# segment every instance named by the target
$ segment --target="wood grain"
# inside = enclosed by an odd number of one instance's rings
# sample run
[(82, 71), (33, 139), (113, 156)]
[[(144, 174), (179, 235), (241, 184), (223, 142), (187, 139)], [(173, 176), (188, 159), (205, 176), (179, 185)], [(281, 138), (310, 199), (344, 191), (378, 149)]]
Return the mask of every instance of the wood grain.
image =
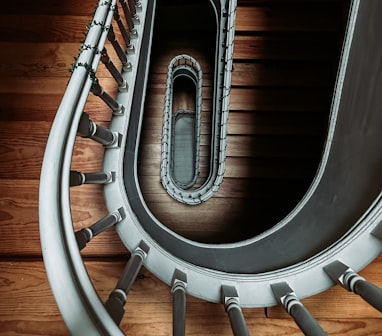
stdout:
[[(167, 65), (174, 53), (189, 52), (200, 61), (204, 75), (204, 95), (211, 96), (213, 66), (208, 52), (197, 50), (198, 43), (191, 44), (184, 40), (162, 39), (160, 46), (153, 50), (152, 71), (142, 139), (139, 171), (145, 198), (151, 210), (171, 229), (194, 239), (208, 242), (238, 240), (254, 235), (263, 229), (262, 225), (273, 225), (291, 209), (304, 191), (315, 172), (324, 135), (341, 44), (341, 34), (346, 17), (347, 1), (261, 0), (239, 0), (234, 53), (233, 85), (231, 94), (226, 178), (216, 198), (195, 208), (178, 204), (165, 193), (159, 182), (160, 148), (164, 87)], [(0, 260), (0, 335), (69, 335), (58, 310), (49, 286), (42, 260), (39, 236), (38, 199), (41, 163), (50, 128), (70, 75), (68, 71), (76, 55), (94, 7), (94, 2), (46, 0), (20, 1), (3, 3), (0, 18), (0, 106)], [(337, 286), (328, 291), (303, 300), (304, 303), (330, 335), (368, 336), (381, 334), (382, 316), (358, 297)], [(170, 288), (143, 268), (130, 293), (121, 327), (129, 335), (170, 335), (172, 327)], [(82, 252), (88, 272), (101, 299), (105, 301), (121, 273), (129, 256), (113, 227), (93, 240)], [(228, 319), (223, 307), (187, 296), (187, 335), (232, 335)], [(88, 226), (107, 214), (101, 186), (82, 186), (70, 189), (74, 231)], [(250, 330), (253, 335), (302, 335), (294, 322), (279, 306), (266, 309), (243, 309)], [(78, 138), (74, 150), (72, 168), (84, 171), (97, 171), (102, 165), (103, 147), (89, 140)], [(107, 127), (112, 111), (90, 94), (86, 108), (92, 119)], [(363, 276), (380, 286), (381, 256), (361, 272)], [(101, 64), (97, 74), (106, 91), (115, 94), (115, 84)], [(202, 126), (203, 144), (207, 144), (211, 126), (208, 121)], [(203, 110), (210, 119), (211, 99), (203, 99)], [(200, 167), (205, 171), (208, 167), (208, 155), (204, 154)], [(121, 67), (110, 47), (111, 58)], [(227, 208), (229, 217), (222, 210)]]
[[(1, 191), (0, 200), (0, 255), (5, 256), (8, 258), (12, 256), (17, 257), (21, 256), (36, 257), (41, 255), (41, 249), (38, 213), (39, 179), (22, 180), (0, 179), (0, 186)], [(72, 212), (72, 216), (75, 230), (89, 226), (106, 215), (108, 213), (104, 205), (101, 186), (89, 185), (71, 188)], [(112, 256), (117, 257), (121, 255), (126, 254), (126, 250), (117, 236), (116, 232), (111, 228), (101, 235), (96, 237), (83, 251), (83, 255), (91, 257), (100, 256)]]
[[(0, 292), (0, 309), (2, 313), (0, 317), (0, 335), (44, 335), (48, 334), (61, 335), (69, 334), (60, 316), (47, 281), (42, 261), (1, 261), (0, 266), (1, 273)], [(129, 294), (126, 306), (126, 312), (121, 326), (128, 335), (148, 334), (167, 335), (172, 325), (172, 306), (170, 289), (146, 270), (142, 269), (138, 279), (134, 284)], [(318, 315), (318, 320), (324, 329), (328, 331), (333, 335), (349, 335), (354, 336), (379, 335), (382, 321), (379, 317), (354, 317), (348, 312), (353, 306), (352, 298), (345, 296), (340, 309), (329, 304), (325, 311), (327, 315), (323, 318)], [(187, 318), (186, 323), (187, 335), (231, 335), (228, 318), (222, 305), (206, 303), (191, 297), (187, 297)], [(274, 317), (266, 316), (264, 310), (260, 309), (245, 308), (244, 313), (247, 324), (252, 334), (271, 335), (301, 335), (301, 332), (289, 316)], [(102, 301), (105, 300), (113, 288), (125, 264), (124, 262), (111, 262), (89, 261), (85, 264)], [(327, 298), (320, 295), (316, 296), (317, 304), (327, 304)]]

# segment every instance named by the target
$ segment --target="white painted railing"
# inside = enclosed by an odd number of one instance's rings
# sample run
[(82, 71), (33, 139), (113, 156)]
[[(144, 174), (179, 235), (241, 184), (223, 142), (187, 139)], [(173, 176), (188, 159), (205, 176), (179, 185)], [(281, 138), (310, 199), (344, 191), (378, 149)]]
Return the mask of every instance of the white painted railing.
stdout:
[[(380, 112), (382, 83), (380, 69), (382, 50), (377, 43), (364, 44), (365, 36), (375, 42), (379, 41), (382, 26), (378, 16), (382, 9), (380, 0), (353, 1), (333, 102), (329, 130), (322, 162), (311, 188), (294, 210), (280, 223), (263, 234), (241, 242), (217, 245), (192, 242), (170, 231), (150, 213), (140, 192), (136, 167), (150, 52), (156, 1), (139, 4), (133, 1), (99, 1), (86, 38), (54, 121), (48, 141), (41, 174), (39, 209), (42, 251), (50, 284), (66, 324), (73, 335), (123, 335), (118, 325), (122, 317), (128, 292), (139, 270), (143, 265), (171, 287), (174, 295), (174, 333), (184, 335), (186, 293), (203, 299), (224, 304), (234, 332), (238, 335), (249, 334), (241, 307), (264, 307), (281, 304), (306, 334), (319, 335), (325, 333), (299, 300), (327, 289), (336, 282), (359, 295), (378, 309), (382, 309), (382, 291), (356, 273), (374, 259), (382, 251), (382, 198), (380, 190), (380, 126), (382, 119)], [(100, 300), (87, 273), (79, 251), (94, 237), (113, 224), (131, 255), (123, 274), (105, 304)], [(70, 207), (69, 187), (85, 183), (104, 183), (105, 200), (109, 214), (87, 228), (74, 233)], [(70, 172), (74, 144), (78, 133), (105, 145), (104, 172)], [(223, 97), (216, 110), (221, 111), (219, 131), (223, 139), (227, 126), (230, 76), (232, 61), (234, 2), (220, 2), (220, 8), (227, 23), (226, 59), (219, 69), (224, 78)], [(105, 92), (96, 76), (100, 59), (112, 69), (104, 49), (107, 38), (115, 50), (122, 64), (122, 70), (110, 70), (119, 90), (116, 98)], [(114, 112), (109, 129), (96, 124), (83, 112), (89, 92), (93, 92)], [(218, 167), (213, 186), (200, 200), (206, 200), (220, 184), (225, 169), (223, 163)], [(126, 46), (121, 47), (112, 27), (113, 18), (117, 23)], [(225, 162), (225, 144), (222, 140), (213, 155), (220, 156), (219, 162)], [(349, 130), (357, 150), (341, 144)], [(123, 20), (117, 12), (118, 5), (124, 14), (128, 28), (123, 32)], [(339, 178), (352, 181), (332, 190)], [(360, 202), (353, 202), (358, 193), (345, 192), (349, 190), (362, 192)], [(344, 234), (332, 238), (341, 229)], [(348, 123), (353, 118), (360, 122)], [(362, 154), (362, 163), (357, 157)], [(311, 246), (317, 246), (312, 253)]]

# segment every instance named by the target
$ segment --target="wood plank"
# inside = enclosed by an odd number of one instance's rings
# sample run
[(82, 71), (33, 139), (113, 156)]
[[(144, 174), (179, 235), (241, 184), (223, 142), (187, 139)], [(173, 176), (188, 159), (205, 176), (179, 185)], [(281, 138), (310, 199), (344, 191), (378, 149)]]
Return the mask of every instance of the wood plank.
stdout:
[(52, 122), (62, 98), (62, 94), (35, 94), (19, 93), (15, 94), (11, 93), (0, 94), (0, 121), (33, 121)]
[(338, 15), (341, 9), (336, 6), (325, 7), (318, 3), (312, 4), (313, 3), (306, 4), (300, 3), (297, 5), (290, 4), (286, 5), (281, 5), (245, 6), (238, 6), (236, 15), (237, 15), (236, 25), (235, 29), (237, 33), (250, 31), (251, 32), (292, 32), (298, 32), (305, 31), (318, 32), (328, 31), (335, 32), (339, 30), (339, 26), (342, 22), (338, 20)]
[(329, 111), (331, 96), (327, 91), (313, 90), (308, 89), (304, 90), (292, 88), (281, 88), (277, 89), (261, 88), (232, 88), (230, 100), (230, 110), (241, 111), (251, 111), (255, 110), (264, 111), (315, 112)]
[[(47, 281), (42, 261), (19, 262), (15, 261), (1, 261), (0, 267), (3, 280), (0, 285), (0, 311), (0, 335), (67, 335), (68, 333), (59, 313)], [(148, 334), (167, 335), (172, 326), (171, 297), (169, 288), (143, 269), (129, 294), (126, 306), (126, 313), (121, 325), (122, 329), (129, 335)], [(187, 309), (187, 335), (231, 335), (228, 318), (222, 305), (207, 303), (188, 296)], [(353, 302), (347, 300), (345, 304), (335, 310), (325, 309), (328, 314), (333, 313), (330, 318), (318, 318), (321, 325), (330, 334), (358, 336), (369, 335), (377, 335), (381, 327), (381, 318), (375, 318), (349, 317), (348, 312), (351, 308)], [(262, 309), (244, 309), (244, 314), (251, 333), (260, 333), (264, 335), (298, 335), (302, 333), (291, 318), (266, 318)], [(88, 261), (86, 265), (92, 278), (96, 279), (95, 286), (103, 300), (114, 287), (124, 263), (120, 262), (109, 263)], [(339, 314), (344, 318), (338, 319)]]
[(47, 281), (42, 261), (32, 262), (0, 261), (0, 268), (1, 277), (0, 288), (0, 335), (40, 335), (45, 334), (64, 335), (68, 334), (67, 330), (56, 305)]
[[(265, 61), (257, 61), (247, 60), (243, 61), (239, 60), (234, 61), (232, 75), (232, 86), (279, 86), (320, 87), (331, 86), (330, 81), (334, 80), (335, 74), (329, 61), (323, 61), (317, 60), (296, 62), (292, 60), (281, 60), (273, 62)], [(150, 75), (150, 87), (154, 84), (165, 84), (167, 73), (167, 69), (168, 63), (164, 60), (157, 60), (154, 54), (155, 61), (150, 70), (155, 73)], [(207, 63), (201, 62), (198, 58), (204, 75), (210, 74), (210, 70)], [(212, 84), (207, 76), (203, 76), (203, 86), (209, 86)]]
[(40, 77), (33, 77), (29, 78), (19, 77), (7, 77), (2, 79), (0, 83), (0, 93), (5, 94), (58, 94), (63, 95), (68, 82), (68, 78)]
[[(288, 113), (275, 111), (263, 112), (252, 111), (246, 112), (233, 111), (229, 114), (228, 123), (228, 135), (274, 135), (279, 136), (286, 135), (307, 136), (305, 135), (319, 136), (326, 132), (327, 125), (327, 116), (323, 113), (312, 113), (302, 112)], [(144, 118), (144, 127), (141, 142), (157, 143), (162, 136), (162, 131), (163, 117), (157, 112), (158, 117), (152, 117), (154, 111), (150, 111), (147, 118)], [(209, 119), (202, 116), (201, 139), (201, 145), (207, 144), (206, 143), (203, 135), (211, 133), (210, 127), (210, 122), (204, 122), (204, 120)]]
[[(7, 122), (1, 121), (0, 126), (3, 130), (0, 134), (0, 140), (2, 143), (0, 159), (0, 164), (2, 168), (0, 174), (0, 178), (19, 179), (38, 179), (40, 176), (40, 170), (51, 124), (43, 121), (29, 122), (23, 121)], [(101, 170), (104, 150), (103, 146), (90, 139), (85, 139), (78, 136), (74, 148), (72, 164), (72, 169), (87, 172)]]
[(287, 114), (283, 112), (269, 112), (263, 113), (249, 112), (234, 112), (229, 114), (228, 131), (228, 135), (293, 135), (301, 136), (308, 135), (315, 135), (319, 136), (325, 132), (327, 125), (327, 116), (323, 113), (311, 113), (299, 112)]
[[(227, 157), (226, 162), (226, 170), (223, 178), (248, 178), (289, 179), (311, 179), (318, 167), (312, 162), (304, 160), (283, 158), (259, 158), (237, 157)], [(144, 164), (139, 164), (139, 175), (142, 179), (144, 176), (157, 176), (160, 169), (161, 158), (147, 158)], [(206, 158), (205, 162), (200, 162), (199, 165), (201, 169), (207, 169), (208, 165), (208, 162)]]
[(3, 77), (10, 77), (14, 76), (25, 77), (64, 77), (68, 78), (70, 74), (69, 70), (74, 62), (74, 56), (78, 56), (78, 51), (80, 47), (80, 43), (28, 43), (0, 42), (0, 48), (5, 51), (0, 54), (0, 75)]
[(166, 194), (162, 194), (154, 193), (150, 194), (146, 193), (144, 196), (148, 207), (155, 217), (168, 228), (190, 239), (202, 242), (211, 243), (231, 243), (250, 238), (264, 231), (274, 225), (286, 215), (297, 204), (298, 200), (291, 197), (276, 196), (273, 198), (264, 199), (254, 198), (220, 198), (216, 197), (212, 198), (207, 202), (192, 207), (179, 203)]
[[(28, 78), (20, 77), (11, 77), (3, 78), (2, 82), (0, 82), (0, 93), (15, 94), (15, 93), (26, 94), (54, 94), (63, 95), (65, 91), (68, 82), (69, 76), (67, 77), (32, 77)], [(100, 83), (105, 90), (112, 95), (117, 92), (117, 86), (115, 82), (106, 78), (104, 80), (100, 80)]]
[[(0, 256), (41, 256), (41, 249), (38, 210), (39, 180), (20, 180), (2, 179), (0, 182), (0, 188), (1, 192), (0, 199)], [(86, 185), (71, 189), (72, 216), (74, 225), (74, 231), (91, 225), (108, 213), (104, 205), (102, 187), (93, 185)], [(113, 228), (111, 228), (102, 234), (96, 237), (82, 252), (84, 256), (119, 256), (125, 254), (126, 250)]]
[(328, 62), (290, 62), (286, 61), (280, 62), (252, 62), (248, 60), (243, 62), (234, 62), (232, 74), (232, 86), (249, 86), (272, 87), (320, 87), (331, 86), (334, 79), (334, 75)]
[(40, 15), (36, 14), (32, 15), (26, 14), (20, 14), (10, 15), (0, 14), (0, 31), (1, 41), (28, 42), (69, 42), (78, 43), (83, 40), (84, 36), (82, 32), (86, 32), (86, 26), (91, 18), (91, 12), (90, 14), (85, 16), (73, 15), (69, 16), (51, 15)]
[[(67, 331), (56, 306), (47, 282), (41, 259), (19, 262), (24, 257), (39, 257), (41, 252), (39, 239), (37, 201), (39, 172), (47, 135), (68, 79), (67, 68), (75, 55), (95, 2), (44, 0), (33, 2), (21, 0), (3, 4), (0, 19), (0, 46), (3, 51), (0, 57), (0, 108), (2, 152), (0, 180), (1, 195), (0, 200), (0, 253), (3, 259), (0, 263), (0, 335), (68, 335)], [(285, 1), (281, 0), (240, 0), (238, 14), (238, 32), (235, 43), (235, 67), (232, 83), (240, 88), (250, 86), (246, 93), (238, 91), (231, 105), (239, 113), (231, 118), (230, 133), (235, 134), (258, 132), (286, 132), (281, 112), (296, 111), (326, 113), (330, 104), (330, 91), (326, 96), (314, 95), (304, 101), (307, 91), (300, 88), (329, 88), (328, 81), (335, 71), (331, 69), (332, 55), (336, 52), (338, 35), (329, 33), (343, 18), (339, 15), (322, 15), (328, 6), (333, 6), (333, 1), (310, 1), (308, 5), (302, 0)], [(356, 297), (340, 288), (335, 287), (328, 292), (303, 300), (329, 334), (354, 336), (379, 335), (382, 326), (380, 315)], [(122, 327), (130, 335), (147, 334), (167, 335), (172, 332), (171, 297), (169, 288), (144, 269), (130, 294)], [(114, 230), (109, 230), (94, 240), (83, 252), (83, 256), (93, 259), (85, 263), (103, 300), (114, 286), (125, 263), (120, 261), (111, 263), (92, 260), (103, 256), (122, 259), (127, 255)], [(247, 178), (282, 178), (294, 179), (307, 173), (304, 159), (234, 157), (227, 158), (227, 175), (236, 180), (240, 177)], [(248, 210), (251, 199), (246, 205), (241, 198), (229, 199), (232, 206), (232, 221), (212, 222), (213, 211), (224, 198), (213, 198), (199, 214), (211, 219), (212, 227), (206, 232), (202, 222), (193, 227), (190, 220), (183, 219), (177, 224), (175, 215), (168, 224), (198, 239), (216, 239), (215, 233), (231, 231), (248, 211), (251, 216), (261, 216), (254, 210)], [(187, 335), (232, 335), (229, 322), (222, 306), (203, 302), (188, 296), (187, 315)], [(291, 318), (277, 308), (270, 308), (266, 319), (263, 310), (244, 309), (251, 333), (264, 335), (301, 335), (300, 331)], [(71, 189), (75, 229), (85, 227), (106, 213), (102, 198), (102, 189), (86, 186)], [(77, 144), (73, 167), (92, 171), (101, 164), (102, 150), (95, 144), (88, 146), (87, 140), (83, 139)], [(110, 111), (91, 97), (87, 107), (95, 120), (105, 123), (110, 119)], [(275, 122), (244, 115), (244, 111), (264, 111), (277, 111), (280, 119)], [(366, 277), (380, 285), (380, 259), (361, 272)], [(154, 208), (165, 214), (171, 206), (169, 201), (163, 202), (163, 194), (148, 194)], [(167, 59), (163, 58), (156, 71), (166, 73)], [(304, 135), (304, 124), (297, 120), (294, 130)], [(296, 88), (295, 92), (280, 94), (279, 87)], [(161, 116), (163, 105), (163, 92), (157, 104)], [(160, 117), (153, 116), (152, 126), (161, 125)], [(100, 68), (99, 77), (109, 78), (109, 74)], [(248, 234), (256, 232), (256, 224), (252, 226)], [(300, 6), (303, 17), (296, 16)], [(27, 122), (9, 124), (8, 120)], [(267, 93), (264, 87), (272, 88), (272, 93)], [(257, 15), (249, 15), (250, 11), (256, 11)], [(155, 80), (160, 84), (163, 80), (159, 77)], [(180, 50), (191, 50), (181, 45)], [(181, 207), (175, 212), (184, 213)], [(202, 67), (207, 74), (207, 64)], [(342, 3), (336, 0), (334, 7)], [(244, 139), (244, 145), (252, 142)], [(31, 121), (41, 122), (27, 125)], [(264, 205), (265, 212), (270, 210)]]
[[(39, 93), (0, 93), (0, 121), (10, 121), (47, 122), (51, 124), (56, 114), (62, 99), (63, 93), (49, 94), (41, 92)], [(112, 114), (111, 110), (97, 97), (91, 94), (90, 94), (84, 110), (90, 114), (92, 120), (98, 123), (105, 125), (110, 121)]]
[(0, 178), (7, 178), (11, 179), (24, 178), (28, 179), (33, 178), (38, 179), (48, 134), (49, 123), (45, 122), (26, 123), (20, 122), (0, 122), (2, 132), (0, 132), (0, 137), (2, 144), (1, 148), (0, 163), (1, 168)]
[[(72, 43), (54, 42), (42, 42), (38, 43), (30, 42), (0, 42), (0, 47), (3, 51), (0, 55), (0, 75), (3, 77), (48, 77), (57, 78), (62, 77), (69, 78), (72, 65), (78, 55), (81, 42)], [(107, 41), (106, 46), (109, 56), (117, 68), (121, 69), (121, 63), (110, 43)], [(111, 74), (101, 62), (97, 70), (97, 77), (102, 78), (111, 78)]]
[(292, 60), (296, 61), (319, 60), (331, 60), (338, 50), (337, 40), (329, 34), (322, 36), (313, 36), (308, 34), (307, 36), (298, 36), (292, 35), (285, 37), (275, 35), (265, 36), (236, 35), (234, 45), (234, 59), (247, 60)]
[(59, 0), (37, 0), (32, 3), (28, 0), (19, 0), (16, 2), (8, 2), (3, 4), (2, 11), (3, 14), (13, 14), (17, 15), (21, 14), (40, 15), (90, 15), (94, 11), (97, 1), (90, 1), (82, 4), (75, 0), (66, 0), (64, 4)]
[[(355, 336), (378, 335), (381, 328), (381, 319), (343, 319), (339, 320), (326, 318), (327, 319), (319, 319), (318, 321), (325, 331), (330, 335), (346, 335)], [(260, 335), (295, 336), (301, 336), (302, 334), (301, 330), (297, 327), (296, 323), (291, 319), (277, 319), (270, 318), (266, 319), (254, 320), (253, 330)]]
[[(280, 178), (272, 179), (266, 179), (262, 178), (258, 179), (242, 178), (235, 178), (225, 177), (218, 191), (214, 197), (219, 198), (273, 198), (284, 197), (298, 190), (305, 189), (307, 186), (307, 181), (299, 179), (294, 180), (290, 179), (286, 179), (284, 180)], [(140, 179), (140, 185), (141, 189), (144, 194), (166, 194), (165, 189), (161, 186), (158, 176), (148, 176)]]
[(280, 158), (282, 159), (274, 158), (267, 158), (269, 159), (261, 158), (258, 159), (254, 158), (250, 158), (228, 157), (226, 163), (226, 169), (225, 176), (235, 178), (268, 178), (272, 179), (283, 178), (300, 179), (298, 178), (307, 179), (311, 179), (313, 175), (318, 167), (314, 162), (305, 160)]
[[(331, 100), (331, 89), (324, 89), (320, 90), (309, 88), (302, 89), (300, 88), (268, 88), (234, 87), (231, 89), (230, 106), (230, 111), (250, 111), (257, 110), (261, 111), (310, 112), (324, 112), (328, 113)], [(164, 90), (159, 88), (150, 89), (150, 97), (147, 98), (145, 107), (150, 111), (163, 111)], [(201, 109), (209, 111), (208, 107), (204, 103)]]
[[(305, 136), (301, 137), (285, 135), (287, 136), (274, 136), (250, 135), (232, 135), (227, 137), (227, 156), (238, 157), (249, 157), (253, 158), (257, 157), (300, 158), (310, 158), (315, 159), (321, 155), (322, 140), (317, 137)], [(146, 144), (141, 146), (141, 158), (143, 159), (155, 157), (156, 158), (161, 158), (161, 153), (160, 138), (157, 138), (157, 143)]]

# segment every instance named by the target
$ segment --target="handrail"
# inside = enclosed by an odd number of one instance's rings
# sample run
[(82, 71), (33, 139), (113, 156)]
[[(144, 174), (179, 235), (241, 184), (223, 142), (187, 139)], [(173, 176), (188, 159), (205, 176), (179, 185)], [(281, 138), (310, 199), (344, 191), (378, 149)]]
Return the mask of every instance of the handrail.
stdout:
[[(72, 69), (72, 74), (53, 123), (46, 147), (41, 173), (39, 201), (40, 234), (44, 261), (49, 281), (56, 300), (65, 321), (72, 335), (119, 335), (123, 334), (108, 313), (104, 305), (100, 300), (87, 273), (81, 257), (73, 229), (71, 215), (69, 194), (70, 178), (70, 169), (75, 139), (87, 98), (94, 84), (97, 83), (96, 72), (112, 22), (114, 12), (117, 7), (116, 0), (105, 1), (100, 0), (97, 6), (91, 22), (88, 27), (88, 33), (81, 47), (77, 60)], [(140, 15), (144, 20), (146, 13), (142, 9)], [(125, 78), (133, 75), (125, 73)]]
[(200, 188), (196, 189), (188, 190), (188, 186), (181, 186), (175, 182), (171, 167), (174, 164), (173, 159), (174, 145), (173, 141), (174, 137), (174, 131), (176, 117), (173, 110), (172, 105), (174, 85), (175, 80), (174, 75), (179, 71), (188, 73), (193, 75), (192, 79), (195, 83), (196, 96), (195, 109), (193, 112), (195, 122), (194, 131), (194, 143), (190, 144), (194, 150), (195, 154), (194, 163), (194, 177), (189, 185), (191, 186), (195, 184), (198, 174), (198, 167), (200, 155), (200, 135), (202, 104), (202, 71), (199, 63), (194, 58), (189, 55), (178, 55), (171, 60), (168, 66), (168, 73), (166, 85), (166, 89), (163, 120), (161, 166), (160, 172), (162, 185), (171, 196), (179, 201), (189, 204), (193, 204), (188, 202), (198, 197)]
[[(218, 190), (223, 180), (225, 169), (228, 123), (232, 66), (237, 0), (228, 1), (228, 5), (226, 9), (221, 9), (218, 19), (217, 35), (216, 39), (215, 86), (213, 97), (213, 120), (211, 133), (210, 167), (208, 176), (204, 182), (200, 187), (194, 189), (182, 188), (174, 182), (169, 171), (169, 158), (171, 158), (171, 137), (169, 137), (170, 130), (169, 126), (171, 113), (168, 106), (172, 96), (172, 76), (174, 65), (182, 58), (190, 60), (195, 67), (199, 78), (201, 76), (201, 71), (199, 63), (189, 55), (179, 55), (172, 60), (168, 67), (168, 75), (164, 111), (164, 121), (162, 141), (161, 179), (164, 187), (171, 197), (180, 202), (190, 205), (196, 205), (206, 201), (212, 197)], [(195, 141), (196, 150), (199, 151), (199, 143), (198, 138)], [(201, 77), (198, 80), (197, 86), (201, 86)], [(198, 119), (202, 111), (196, 111)], [(198, 95), (202, 91), (198, 89)], [(195, 161), (198, 162), (198, 155)], [(198, 97), (198, 103), (201, 97)], [(200, 136), (196, 133), (196, 137)], [(196, 123), (199, 122), (197, 118)]]
[[(296, 280), (301, 287), (302, 279), (310, 274), (309, 279), (314, 279), (317, 283), (315, 289), (306, 284), (302, 293), (313, 293), (327, 289), (331, 284), (322, 268), (333, 253), (338, 253), (342, 250), (345, 255), (355, 255), (351, 246), (356, 246), (356, 242), (373, 240), (368, 232), (377, 224), (374, 219), (360, 218), (364, 212), (375, 211), (377, 219), (381, 214), (380, 203), (370, 204), (379, 194), (378, 184), (371, 182), (370, 174), (357, 174), (357, 188), (363, 192), (356, 196), (363, 199), (361, 206), (355, 204), (350, 217), (346, 205), (355, 203), (356, 199), (348, 194), (342, 194), (340, 207), (326, 205), (331, 199), (329, 195), (335, 194), (338, 190), (333, 188), (333, 183), (338, 181), (338, 177), (347, 178), (354, 170), (338, 170), (337, 159), (353, 152), (353, 147), (342, 147), (343, 132), (349, 131), (356, 132), (358, 125), (350, 124), (347, 117), (349, 113), (362, 119), (364, 125), (373, 118), (375, 122), (367, 124), (370, 129), (367, 133), (371, 141), (375, 141), (376, 124), (380, 122), (381, 115), (375, 112), (378, 100), (373, 101), (373, 108), (365, 115), (359, 114), (359, 106), (348, 107), (352, 87), (354, 72), (349, 71), (348, 62), (356, 62), (358, 57), (357, 49), (361, 47), (366, 28), (362, 14), (372, 12), (372, 7), (377, 5), (354, 1), (351, 7), (337, 83), (334, 94), (328, 136), (321, 166), (310, 189), (303, 199), (287, 217), (273, 228), (262, 234), (246, 240), (229, 244), (205, 244), (193, 241), (173, 232), (156, 218), (149, 210), (140, 191), (137, 170), (137, 160), (142, 119), (144, 98), (140, 95), (135, 95), (134, 112), (130, 117), (124, 153), (113, 155), (113, 162), (124, 159), (124, 170), (123, 187), (106, 186), (106, 194), (110, 199), (109, 204), (125, 204), (128, 208), (126, 220), (118, 224), (117, 230), (125, 245), (134, 247), (142, 238), (151, 245), (150, 253), (144, 265), (169, 285), (175, 268), (185, 269), (190, 280), (188, 286), (188, 293), (216, 302), (220, 302), (219, 285), (223, 280), (236, 282), (244, 294), (241, 304), (248, 306), (260, 304), (269, 305), (275, 304), (275, 300), (269, 288), (270, 279), (283, 277), (294, 289)], [(379, 242), (366, 243), (362, 254), (357, 252), (358, 267), (372, 255), (376, 256), (380, 250)], [(376, 153), (369, 147), (363, 150), (369, 161), (374, 162)], [(352, 167), (362, 171), (368, 167), (356, 161)], [(374, 62), (380, 61), (374, 52), (372, 53)], [(373, 176), (380, 181), (380, 176), (373, 170)], [(334, 134), (334, 129), (340, 127), (342, 132)], [(308, 236), (312, 232), (316, 235), (314, 241)], [(359, 101), (366, 99), (367, 94), (358, 97)], [(367, 228), (363, 227), (362, 231), (357, 230), (366, 222)], [(378, 25), (378, 20), (374, 17), (373, 24)], [(370, 191), (365, 193), (365, 183)], [(273, 257), (276, 250), (278, 258)], [(341, 229), (343, 234), (339, 235)]]
[[(115, 17), (116, 1), (100, 0), (65, 93), (53, 124), (46, 148), (41, 175), (39, 205), (42, 250), (50, 284), (61, 312), (72, 334), (101, 335), (122, 335), (118, 325), (129, 288), (142, 265), (173, 287), (180, 320), (177, 328), (184, 331), (185, 292), (210, 301), (224, 303), (233, 328), (246, 335), (247, 329), (240, 307), (271, 306), (281, 301), (298, 323), (308, 314), (298, 300), (329, 288), (338, 280), (380, 308), (382, 303), (370, 299), (378, 290), (355, 273), (381, 252), (382, 193), (373, 190), (372, 199), (368, 198), (359, 217), (351, 217), (343, 234), (333, 242), (325, 242), (323, 250), (314, 250), (311, 255), (287, 262), (276, 260), (276, 264), (282, 262), (281, 267), (262, 268), (255, 264), (261, 255), (253, 252), (252, 248), (262, 249), (261, 243), (271, 237), (275, 242), (275, 236), (294, 220), (293, 216), (286, 218), (283, 224), (259, 237), (232, 244), (213, 245), (196, 243), (179, 236), (157, 221), (144, 204), (137, 177), (137, 159), (144, 98), (142, 94), (146, 90), (149, 58), (156, 0), (143, 4), (140, 14), (132, 13), (136, 21), (139, 17), (142, 24), (135, 28), (135, 54), (130, 55), (131, 64), (127, 66), (126, 53), (114, 45), (111, 21)], [(361, 55), (356, 51), (361, 47), (366, 21), (380, 28), (382, 24), (377, 20), (375, 8), (381, 9), (379, 1), (362, 2), (354, 0), (333, 103), (330, 128), (322, 165), (310, 192), (292, 214), (297, 215), (316, 193), (332, 156), (341, 153), (342, 148), (334, 134), (334, 128), (342, 127), (348, 110), (359, 117), (359, 107), (348, 102), (355, 74), (347, 70), (348, 62), (356, 62)], [(105, 151), (104, 172), (88, 175), (88, 182), (104, 183), (105, 201), (110, 213), (93, 225), (75, 234), (70, 211), (69, 186), (87, 182), (85, 174), (70, 171), (71, 162), (77, 130), (84, 136), (98, 140), (109, 148)], [(121, 239), (132, 255), (121, 278), (106, 305), (100, 300), (89, 278), (79, 251), (92, 237), (114, 224)], [(107, 38), (111, 39), (126, 71), (121, 73), (124, 81), (117, 75), (119, 84), (127, 82), (130, 88), (121, 90), (116, 99), (106, 95), (97, 80), (96, 72)], [(229, 94), (229, 85), (223, 85), (224, 95), (214, 108), (221, 112), (219, 128), (223, 141), (212, 146), (219, 155), (219, 169), (214, 176), (216, 184), (199, 200), (207, 199), (218, 186), (224, 170), (225, 150), (224, 136), (227, 125)], [(93, 123), (83, 111), (88, 95), (91, 91), (115, 108), (110, 128), (104, 129)], [(375, 95), (366, 116), (377, 120), (364, 132), (374, 140), (380, 116), (378, 103), (382, 100)], [(224, 84), (230, 81), (232, 43), (227, 42), (226, 62), (220, 66), (217, 76), (224, 75)], [(365, 66), (379, 64), (381, 51), (370, 44), (368, 50), (373, 57)], [(346, 266), (345, 273), (334, 270), (339, 277), (329, 277), (338, 259)], [(361, 104), (368, 96), (361, 89), (356, 103)], [(296, 236), (284, 237), (280, 244), (290, 244)], [(234, 16), (233, 2), (228, 2), (228, 12)], [(129, 174), (129, 181), (123, 181), (122, 171)], [(284, 292), (271, 291), (281, 284)], [(228, 33), (233, 37), (233, 27), (228, 23)], [(292, 302), (296, 309), (289, 310), (288, 302)], [(373, 90), (382, 88), (379, 80)], [(236, 271), (238, 257), (242, 268)], [(127, 7), (126, 1), (120, 0), (123, 8)], [(337, 170), (332, 167), (332, 174), (336, 177)], [(187, 255), (191, 248), (195, 254)], [(260, 271), (249, 268), (257, 266)], [(315, 324), (311, 318), (308, 325)], [(198, 252), (204, 259), (198, 258)]]

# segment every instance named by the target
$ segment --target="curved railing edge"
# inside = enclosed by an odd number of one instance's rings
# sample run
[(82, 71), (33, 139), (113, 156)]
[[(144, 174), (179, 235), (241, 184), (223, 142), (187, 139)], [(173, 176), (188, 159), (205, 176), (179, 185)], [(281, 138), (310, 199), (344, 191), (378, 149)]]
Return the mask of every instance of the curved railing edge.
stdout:
[(76, 335), (123, 335), (123, 333), (109, 314), (94, 288), (83, 262), (75, 236), (71, 217), (69, 189), (70, 184), (69, 179), (72, 154), (78, 126), (91, 87), (93, 83), (93, 71), (97, 68), (116, 6), (116, 0), (106, 1), (100, 0), (94, 14), (85, 40), (82, 45), (77, 61), (73, 67), (72, 74), (51, 128), (46, 147), (41, 171), (39, 195), (39, 209), (40, 237), (44, 262), (49, 282), (59, 309), (71, 334)]
[[(218, 190), (223, 181), (225, 169), (228, 123), (231, 83), (231, 77), (233, 62), (233, 54), (236, 14), (237, 0), (228, 1), (228, 8), (222, 8), (219, 19), (218, 36), (216, 48), (220, 48), (216, 55), (218, 60), (216, 66), (216, 83), (215, 87), (219, 88), (221, 85), (221, 97), (215, 91), (213, 96), (215, 114), (211, 137), (211, 144), (210, 173), (203, 185), (195, 190), (181, 190), (172, 184), (170, 179), (163, 178), (167, 181), (170, 181), (171, 187), (175, 187), (173, 191), (164, 185), (167, 192), (175, 199), (180, 202), (190, 205), (196, 205), (206, 201), (212, 197)], [(223, 40), (220, 39), (223, 35)]]

